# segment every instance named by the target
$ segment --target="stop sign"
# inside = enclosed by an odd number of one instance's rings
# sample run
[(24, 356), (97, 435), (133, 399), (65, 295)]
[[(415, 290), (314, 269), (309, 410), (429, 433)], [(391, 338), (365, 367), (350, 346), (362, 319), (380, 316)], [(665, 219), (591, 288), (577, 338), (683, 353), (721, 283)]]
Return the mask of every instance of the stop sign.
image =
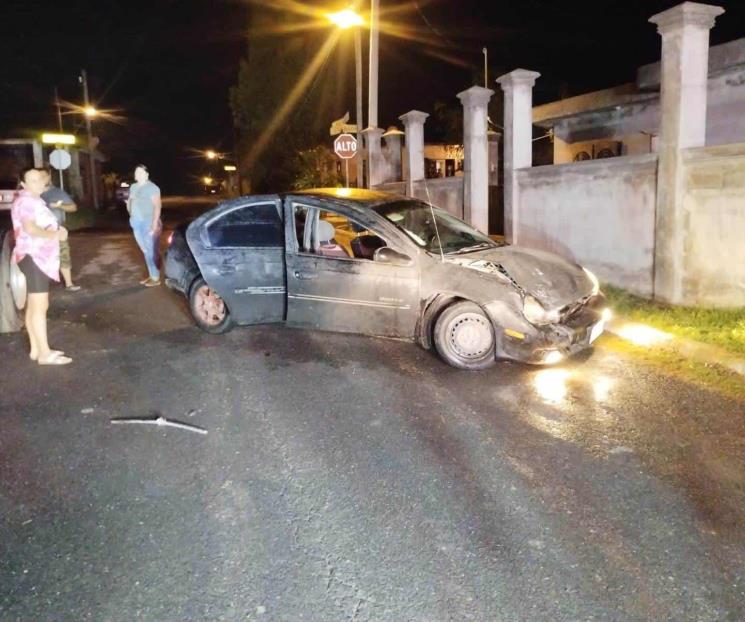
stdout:
[(354, 157), (357, 152), (357, 140), (353, 135), (345, 133), (346, 134), (340, 134), (334, 141), (334, 151), (341, 159), (349, 159)]

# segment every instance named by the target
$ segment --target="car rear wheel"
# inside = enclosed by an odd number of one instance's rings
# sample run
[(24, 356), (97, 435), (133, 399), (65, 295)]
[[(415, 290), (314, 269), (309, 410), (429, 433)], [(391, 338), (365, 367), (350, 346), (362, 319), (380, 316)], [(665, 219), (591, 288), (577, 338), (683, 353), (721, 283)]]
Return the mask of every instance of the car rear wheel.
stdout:
[(22, 315), (19, 311), (25, 305), (25, 280), (18, 277), (22, 275), (16, 265), (12, 263), (12, 252), (14, 240), (12, 231), (0, 231), (0, 332), (15, 332), (20, 331), (23, 325)]
[(471, 302), (464, 301), (449, 306), (442, 312), (436, 322), (434, 330), (434, 340), (436, 348), (441, 357), (449, 364), (457, 368), (469, 370), (478, 370), (485, 369), (495, 364), (495, 341), (494, 332), (491, 322), (478, 305)]
[(220, 334), (229, 331), (234, 325), (227, 306), (221, 297), (206, 283), (202, 277), (198, 277), (190, 288), (189, 301), (190, 311), (198, 327), (211, 334)]

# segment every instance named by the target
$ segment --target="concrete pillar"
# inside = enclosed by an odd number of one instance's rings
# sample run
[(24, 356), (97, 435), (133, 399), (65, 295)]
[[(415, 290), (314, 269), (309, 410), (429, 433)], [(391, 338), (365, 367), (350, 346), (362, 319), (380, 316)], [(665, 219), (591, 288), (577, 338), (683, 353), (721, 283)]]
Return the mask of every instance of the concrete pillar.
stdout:
[(42, 144), (38, 141), (32, 141), (32, 147), (34, 167), (39, 168), (44, 167), (43, 152), (43, 148)]
[(385, 140), (385, 148), (384, 153), (387, 166), (386, 182), (392, 182), (401, 181), (401, 166), (402, 136), (405, 134), (393, 125), (382, 135)]
[(367, 144), (368, 178), (368, 188), (372, 188), (382, 183), (384, 179), (385, 162), (381, 150), (381, 139), (383, 132), (382, 128), (373, 127), (369, 127), (363, 131)]
[(464, 109), (464, 219), (485, 234), (489, 233), (489, 165), (488, 132), (488, 103), (494, 91), (478, 86), (474, 86), (458, 94)]
[(516, 178), (518, 169), (532, 167), (532, 88), (540, 74), (532, 71), (517, 69), (496, 79), (504, 92), (504, 196), (505, 238), (508, 243), (517, 244), (520, 223), (519, 216), (519, 189)]
[(725, 11), (719, 7), (690, 2), (685, 2), (652, 17), (649, 21), (657, 25), (662, 39), (661, 68), (661, 121), (658, 151), (659, 155), (655, 243), (654, 297), (673, 303), (683, 303), (684, 250), (683, 243), (686, 224), (683, 208), (683, 169), (681, 149), (705, 145), (709, 40), (709, 31), (713, 27), (716, 17)]
[(399, 117), (405, 126), (406, 146), (407, 167), (403, 167), (407, 170), (406, 180), (406, 192), (407, 196), (413, 196), (413, 182), (425, 179), (424, 152), (424, 124), (429, 115), (423, 112), (413, 110)]
[(493, 131), (489, 130), (488, 135), (489, 163), (489, 186), (499, 186), (499, 177), (498, 173), (499, 169), (499, 143), (501, 136), (500, 132)]

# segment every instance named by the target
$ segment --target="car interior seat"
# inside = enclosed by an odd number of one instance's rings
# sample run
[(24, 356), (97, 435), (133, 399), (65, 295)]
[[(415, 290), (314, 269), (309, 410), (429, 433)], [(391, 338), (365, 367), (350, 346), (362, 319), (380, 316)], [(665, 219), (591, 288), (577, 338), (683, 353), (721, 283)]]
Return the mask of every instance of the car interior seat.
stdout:
[(324, 220), (319, 220), (317, 224), (318, 246), (318, 254), (326, 257), (349, 258), (349, 255), (345, 249), (334, 241), (335, 229), (332, 224)]
[(385, 240), (375, 235), (362, 235), (351, 240), (351, 247), (355, 258), (373, 260), (375, 251), (379, 248), (386, 246)]

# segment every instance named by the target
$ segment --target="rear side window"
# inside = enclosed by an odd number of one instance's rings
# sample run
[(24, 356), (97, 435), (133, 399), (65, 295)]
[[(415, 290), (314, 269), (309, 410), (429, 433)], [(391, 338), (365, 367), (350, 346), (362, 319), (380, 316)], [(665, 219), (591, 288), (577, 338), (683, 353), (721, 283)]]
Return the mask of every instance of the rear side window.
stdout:
[(208, 237), (212, 247), (271, 247), (284, 246), (282, 224), (276, 207), (273, 203), (252, 205), (235, 209), (223, 215), (217, 220), (210, 224), (208, 228)]

